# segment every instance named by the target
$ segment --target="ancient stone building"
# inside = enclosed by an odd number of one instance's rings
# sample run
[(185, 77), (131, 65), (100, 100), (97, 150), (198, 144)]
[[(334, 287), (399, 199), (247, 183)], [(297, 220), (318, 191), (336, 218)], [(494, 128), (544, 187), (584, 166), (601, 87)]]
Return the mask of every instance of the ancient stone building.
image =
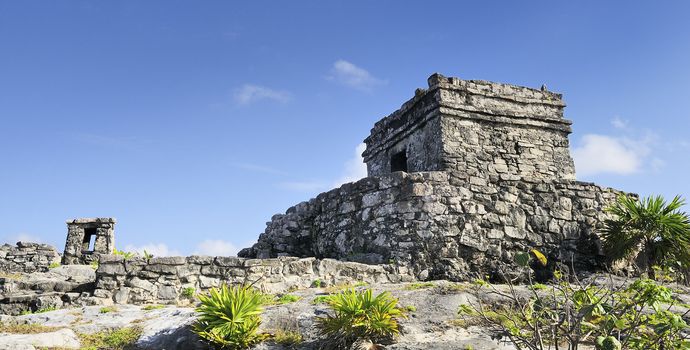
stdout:
[(62, 264), (87, 264), (93, 261), (97, 261), (100, 254), (112, 254), (114, 247), (114, 228), (116, 220), (112, 218), (81, 218), (67, 221), (68, 231), (65, 247), (62, 259)]
[(465, 176), (481, 177), (488, 179), (493, 176), (505, 180), (522, 178), (552, 180), (563, 179), (573, 180), (575, 176), (574, 165), (569, 153), (568, 135), (571, 131), (571, 121), (564, 119), (563, 112), (565, 105), (560, 94), (510, 85), (479, 81), (467, 81), (434, 74), (428, 80), (429, 90), (417, 90), (417, 95), (396, 112), (376, 123), (365, 143), (367, 147), (363, 155), (370, 176), (379, 176), (398, 171), (414, 172), (433, 171), (445, 171)]
[(288, 209), (286, 213), (274, 216), (254, 246), (241, 251), (239, 256), (264, 258), (282, 256), (332, 258), (371, 263), (394, 264), (402, 274), (410, 272), (420, 279), (434, 278), (467, 279), (473, 274), (491, 274), (512, 264), (515, 252), (536, 248), (549, 256), (551, 262), (573, 263), (580, 269), (594, 269), (603, 262), (597, 231), (606, 216), (603, 210), (621, 192), (575, 180), (574, 164), (570, 156), (568, 138), (571, 122), (563, 117), (564, 104), (561, 95), (548, 91), (492, 82), (449, 78), (434, 73), (428, 80), (428, 89), (420, 89), (401, 108), (377, 123), (366, 140), (367, 148), (363, 155), (368, 168), (369, 177), (324, 193)]

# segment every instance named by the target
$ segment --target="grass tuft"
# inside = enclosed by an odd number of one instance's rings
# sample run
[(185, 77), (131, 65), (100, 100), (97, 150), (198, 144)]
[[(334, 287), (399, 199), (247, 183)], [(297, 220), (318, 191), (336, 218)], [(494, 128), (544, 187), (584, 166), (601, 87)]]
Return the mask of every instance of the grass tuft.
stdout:
[(123, 350), (131, 348), (141, 335), (142, 331), (140, 327), (129, 327), (113, 330), (103, 331), (91, 334), (81, 334), (79, 335), (82, 347), (80, 348), (83, 350), (98, 350), (102, 349), (117, 350)]

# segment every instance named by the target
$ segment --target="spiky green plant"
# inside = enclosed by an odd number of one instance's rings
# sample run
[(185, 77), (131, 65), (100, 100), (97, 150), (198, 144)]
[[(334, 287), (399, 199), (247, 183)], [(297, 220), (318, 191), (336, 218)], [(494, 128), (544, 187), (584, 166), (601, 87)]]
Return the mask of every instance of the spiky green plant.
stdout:
[(374, 297), (371, 289), (360, 291), (350, 289), (329, 296), (326, 302), (331, 310), (325, 317), (317, 317), (316, 324), (320, 334), (326, 339), (330, 346), (337, 349), (346, 348), (350, 346), (359, 339), (367, 339), (374, 342), (391, 339), (399, 334), (398, 319), (406, 316), (398, 306), (398, 299), (394, 298), (388, 292), (384, 292)]
[(258, 333), (258, 329), (261, 323), (260, 315), (263, 310), (263, 305), (265, 298), (260, 292), (250, 286), (232, 286), (223, 285), (219, 288), (212, 288), (208, 294), (198, 294), (201, 305), (195, 310), (200, 314), (193, 328), (195, 333), (218, 348), (237, 349), (244, 349), (265, 339), (267, 335)]
[(602, 237), (605, 251), (612, 261), (618, 261), (637, 257), (642, 271), (647, 273), (650, 277), (654, 276), (653, 265), (668, 266), (677, 264), (684, 268), (690, 267), (690, 219), (687, 213), (679, 211), (686, 201), (677, 195), (669, 204), (660, 196), (651, 196), (640, 200), (631, 196), (622, 195), (618, 197), (617, 201), (605, 210), (615, 217), (605, 221), (605, 227), (602, 233)]

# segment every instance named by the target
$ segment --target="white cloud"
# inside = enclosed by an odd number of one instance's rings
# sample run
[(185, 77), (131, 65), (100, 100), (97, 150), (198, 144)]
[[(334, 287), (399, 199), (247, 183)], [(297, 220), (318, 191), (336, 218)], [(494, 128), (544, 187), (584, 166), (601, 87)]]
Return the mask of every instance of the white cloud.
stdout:
[(235, 245), (230, 242), (217, 239), (208, 239), (203, 241), (198, 244), (194, 253), (193, 254), (197, 255), (220, 256), (235, 256), (239, 249)]
[(338, 187), (345, 183), (352, 182), (356, 181), (363, 178), (367, 176), (367, 169), (366, 165), (363, 160), (362, 155), (366, 148), (366, 146), (364, 143), (360, 143), (356, 148), (354, 154), (352, 158), (345, 162), (345, 167), (343, 175), (337, 180), (335, 182), (333, 186)]
[(244, 105), (263, 100), (271, 100), (283, 103), (288, 102), (291, 98), (291, 94), (285, 91), (275, 90), (261, 86), (249, 84), (246, 84), (234, 91), (234, 101), (239, 104)]
[(625, 175), (631, 174), (639, 171), (644, 157), (649, 153), (649, 149), (641, 144), (637, 145), (624, 138), (619, 138), (610, 136), (593, 134), (588, 134), (583, 136), (580, 146), (576, 147), (572, 153), (575, 163), (578, 176), (585, 176), (606, 173)]
[(327, 80), (331, 80), (356, 89), (364, 91), (370, 91), (377, 86), (388, 83), (384, 80), (379, 79), (373, 76), (366, 70), (357, 66), (350, 62), (343, 60), (339, 60), (334, 63)]
[(144, 255), (144, 251), (150, 254), (153, 254), (154, 257), (169, 256), (180, 256), (182, 255), (179, 251), (171, 249), (164, 243), (150, 243), (141, 246), (127, 245), (124, 250), (128, 252), (135, 252), (142, 256)]

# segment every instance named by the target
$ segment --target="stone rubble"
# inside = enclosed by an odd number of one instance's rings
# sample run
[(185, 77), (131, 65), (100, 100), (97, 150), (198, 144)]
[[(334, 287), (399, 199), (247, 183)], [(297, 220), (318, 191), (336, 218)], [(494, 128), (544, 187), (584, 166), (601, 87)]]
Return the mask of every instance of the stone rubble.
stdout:
[(17, 242), (15, 247), (8, 244), (0, 245), (0, 271), (7, 274), (16, 273), (23, 273), (44, 272), (48, 270), (51, 264), (60, 262), (60, 257), (55, 248), (47, 244), (32, 243), (26, 242)]

